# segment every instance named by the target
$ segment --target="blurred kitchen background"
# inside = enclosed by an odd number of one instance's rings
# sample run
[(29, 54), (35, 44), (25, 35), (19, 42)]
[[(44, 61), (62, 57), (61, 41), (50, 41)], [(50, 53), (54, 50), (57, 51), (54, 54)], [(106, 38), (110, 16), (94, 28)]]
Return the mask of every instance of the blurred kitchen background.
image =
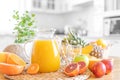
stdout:
[(56, 32), (57, 35), (63, 35), (67, 33), (67, 29), (70, 27), (71, 28), (75, 31), (82, 37), (86, 40), (89, 41), (95, 40), (99, 38), (102, 38), (112, 43), (113, 46), (111, 48), (110, 55), (113, 56), (120, 56), (119, 52), (120, 48), (120, 0), (11, 0), (1, 0), (0, 3), (0, 12), (1, 10), (0, 17), (0, 47), (1, 45), (0, 50), (1, 50), (8, 44), (12, 43), (13, 42), (13, 38), (11, 38), (13, 34), (12, 32), (13, 32), (14, 25), (10, 19), (12, 18), (13, 10), (17, 10), (21, 12), (21, 13), (27, 10), (28, 11), (29, 11), (36, 14), (35, 21), (36, 19), (36, 25), (39, 29), (42, 28), (56, 28), (57, 31)]

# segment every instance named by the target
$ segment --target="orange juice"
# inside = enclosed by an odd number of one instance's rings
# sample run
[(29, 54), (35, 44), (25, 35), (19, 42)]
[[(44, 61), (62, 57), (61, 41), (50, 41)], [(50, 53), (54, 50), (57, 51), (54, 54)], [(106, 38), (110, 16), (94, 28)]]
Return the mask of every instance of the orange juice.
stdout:
[(35, 40), (34, 43), (32, 52), (31, 63), (38, 63), (39, 65), (39, 69), (40, 67), (39, 72), (50, 72), (58, 70), (60, 66), (60, 56), (57, 45), (55, 41), (55, 40), (50, 39), (48, 40)]

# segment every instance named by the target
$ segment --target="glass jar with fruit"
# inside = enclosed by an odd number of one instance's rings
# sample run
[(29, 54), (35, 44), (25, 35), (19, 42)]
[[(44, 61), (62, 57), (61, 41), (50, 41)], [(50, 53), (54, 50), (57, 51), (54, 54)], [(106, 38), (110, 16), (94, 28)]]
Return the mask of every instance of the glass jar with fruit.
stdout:
[(80, 56), (82, 52), (82, 46), (83, 48), (86, 44), (87, 43), (83, 40), (75, 33), (71, 30), (70, 29), (68, 35), (66, 35), (62, 41), (62, 45), (61, 50), (62, 48), (61, 52), (62, 56), (61, 54), (62, 58), (62, 62), (64, 62), (64, 64), (67, 64), (71, 62), (75, 56), (79, 54)]
[(55, 29), (42, 29), (44, 30), (40, 30), (38, 31), (36, 39), (34, 41), (32, 51), (31, 62), (32, 64), (35, 63), (39, 64), (40, 70), (39, 68), (39, 72), (50, 72), (58, 70), (60, 66), (60, 55), (58, 50), (58, 46), (56, 41), (53, 37), (54, 33), (55, 33)]

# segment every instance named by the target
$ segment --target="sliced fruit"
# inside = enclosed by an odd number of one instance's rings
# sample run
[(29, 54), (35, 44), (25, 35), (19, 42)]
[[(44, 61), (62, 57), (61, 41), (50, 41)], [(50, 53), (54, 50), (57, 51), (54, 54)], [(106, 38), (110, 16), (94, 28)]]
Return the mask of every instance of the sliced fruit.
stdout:
[(33, 63), (35, 64), (32, 64), (28, 67), (27, 72), (29, 74), (37, 74), (39, 70), (39, 64)]
[(6, 62), (7, 58), (7, 55), (10, 53), (7, 52), (0, 52), (0, 62)]
[(89, 59), (89, 63), (88, 68), (89, 69), (92, 71), (92, 68), (94, 64), (102, 60), (100, 59)]
[(79, 64), (79, 74), (83, 74), (87, 69), (86, 63), (82, 61), (77, 63)]
[(82, 54), (88, 54), (93, 50), (93, 46), (92, 45), (88, 45), (82, 48)]
[(26, 64), (24, 60), (15, 54), (14, 53), (10, 53), (7, 58), (7, 63), (12, 64), (21, 65), (25, 66)]
[(79, 74), (79, 67), (78, 63), (72, 63), (68, 65), (67, 65), (64, 70), (64, 73), (68, 76), (73, 77), (71, 76), (75, 76)]
[(75, 56), (73, 60), (73, 62), (78, 62), (82, 61), (86, 63), (87, 67), (89, 63), (89, 58), (85, 55), (79, 55), (79, 54)]
[(16, 75), (22, 73), (22, 72), (24, 68), (24, 66), (17, 65), (4, 63), (0, 63), (0, 73), (1, 73), (9, 75)]

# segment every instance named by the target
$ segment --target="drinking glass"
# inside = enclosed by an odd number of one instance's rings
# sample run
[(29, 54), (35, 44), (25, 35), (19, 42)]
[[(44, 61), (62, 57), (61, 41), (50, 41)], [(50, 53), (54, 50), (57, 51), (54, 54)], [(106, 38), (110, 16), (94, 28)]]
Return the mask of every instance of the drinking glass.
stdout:
[(76, 55), (81, 54), (82, 50), (82, 46), (80, 45), (74, 45), (68, 44), (66, 45), (62, 45), (61, 49), (61, 53), (62, 55), (61, 56), (62, 60), (61, 61), (62, 65), (65, 65), (71, 63)]

